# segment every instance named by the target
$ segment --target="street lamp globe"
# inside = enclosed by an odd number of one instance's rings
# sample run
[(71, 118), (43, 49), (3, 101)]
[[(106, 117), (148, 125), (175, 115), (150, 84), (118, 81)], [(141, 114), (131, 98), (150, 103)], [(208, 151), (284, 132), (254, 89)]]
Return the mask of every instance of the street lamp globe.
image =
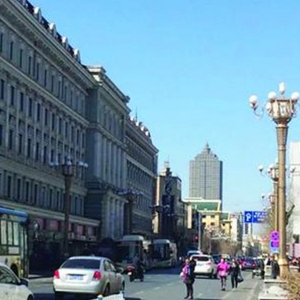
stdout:
[(276, 92), (272, 91), (270, 93), (269, 91), (268, 97), (269, 101), (275, 101), (277, 97), (276, 94)]
[(256, 110), (256, 109), (258, 106), (258, 97), (255, 95), (251, 95), (249, 99), (249, 103), (252, 109), (255, 110)]

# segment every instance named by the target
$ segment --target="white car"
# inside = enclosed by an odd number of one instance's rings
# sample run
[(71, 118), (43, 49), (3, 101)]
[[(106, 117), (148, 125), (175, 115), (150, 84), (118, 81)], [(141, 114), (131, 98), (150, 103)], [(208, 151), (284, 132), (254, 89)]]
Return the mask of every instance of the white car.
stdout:
[(187, 257), (191, 257), (193, 255), (202, 255), (202, 252), (198, 250), (189, 250), (187, 253)]
[(25, 279), (19, 279), (11, 269), (6, 265), (2, 263), (0, 263), (0, 299), (19, 300), (34, 300), (34, 296), (32, 292), (28, 289), (28, 281)]
[(195, 276), (199, 275), (203, 275), (208, 276), (211, 278), (217, 278), (217, 269), (213, 259), (212, 256), (203, 254), (199, 255), (196, 254), (191, 256), (191, 259), (194, 259), (196, 263), (194, 271)]
[(104, 257), (88, 256), (74, 256), (66, 260), (59, 269), (54, 272), (53, 282), (53, 286), (56, 300), (63, 299), (65, 295), (84, 295), (95, 296), (95, 298), (100, 294), (106, 296), (123, 292), (125, 287), (125, 281), (122, 274), (123, 270), (122, 268), (116, 269), (116, 268), (110, 259)]

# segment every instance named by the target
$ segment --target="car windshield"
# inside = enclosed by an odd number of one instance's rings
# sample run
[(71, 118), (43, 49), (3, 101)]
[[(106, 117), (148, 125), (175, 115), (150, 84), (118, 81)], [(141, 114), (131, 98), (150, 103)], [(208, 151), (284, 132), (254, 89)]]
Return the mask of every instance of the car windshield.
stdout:
[(82, 269), (99, 269), (100, 267), (100, 262), (99, 260), (91, 259), (69, 259), (60, 267), (63, 268)]
[(203, 256), (193, 256), (193, 260), (194, 259), (197, 261), (209, 261), (209, 257)]

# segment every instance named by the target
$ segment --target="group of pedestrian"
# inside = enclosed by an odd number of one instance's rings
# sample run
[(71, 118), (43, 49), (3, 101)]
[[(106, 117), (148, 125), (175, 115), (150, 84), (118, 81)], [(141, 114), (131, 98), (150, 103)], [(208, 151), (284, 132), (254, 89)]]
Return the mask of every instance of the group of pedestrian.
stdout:
[(229, 265), (224, 258), (221, 258), (221, 259), (217, 266), (217, 273), (220, 279), (221, 286), (221, 290), (225, 292), (226, 288), (227, 276), (230, 275), (232, 289), (236, 289), (238, 288), (238, 284), (243, 281), (243, 278), (241, 272), (241, 267), (237, 259), (232, 259), (231, 263)]
[[(233, 259), (229, 265), (223, 257), (220, 261), (217, 265), (217, 274), (220, 279), (221, 286), (221, 290), (224, 291), (226, 290), (226, 286), (227, 278), (230, 274), (232, 289), (237, 289), (239, 283), (243, 281), (243, 278), (241, 272), (241, 267), (237, 259)], [(186, 257), (184, 263), (180, 276), (182, 277), (183, 282), (186, 286), (186, 297), (183, 299), (193, 299), (194, 290), (193, 285), (195, 281), (195, 276), (194, 271), (196, 263), (192, 257), (190, 258)]]

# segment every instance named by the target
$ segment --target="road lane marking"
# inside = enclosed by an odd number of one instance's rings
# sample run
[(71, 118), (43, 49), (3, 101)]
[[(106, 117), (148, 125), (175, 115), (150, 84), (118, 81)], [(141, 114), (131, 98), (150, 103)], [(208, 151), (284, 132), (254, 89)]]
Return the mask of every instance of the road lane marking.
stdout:
[(199, 298), (204, 294), (202, 293), (200, 293), (195, 297)]
[(256, 287), (257, 289), (258, 282), (256, 282), (253, 289), (252, 289), (248, 298), (246, 299), (248, 300), (252, 300), (255, 292), (256, 292)]
[(133, 294), (136, 294), (134, 295), (144, 294), (144, 291), (140, 291)]
[(158, 286), (153, 289), (155, 290), (160, 290), (161, 288), (162, 287)]

